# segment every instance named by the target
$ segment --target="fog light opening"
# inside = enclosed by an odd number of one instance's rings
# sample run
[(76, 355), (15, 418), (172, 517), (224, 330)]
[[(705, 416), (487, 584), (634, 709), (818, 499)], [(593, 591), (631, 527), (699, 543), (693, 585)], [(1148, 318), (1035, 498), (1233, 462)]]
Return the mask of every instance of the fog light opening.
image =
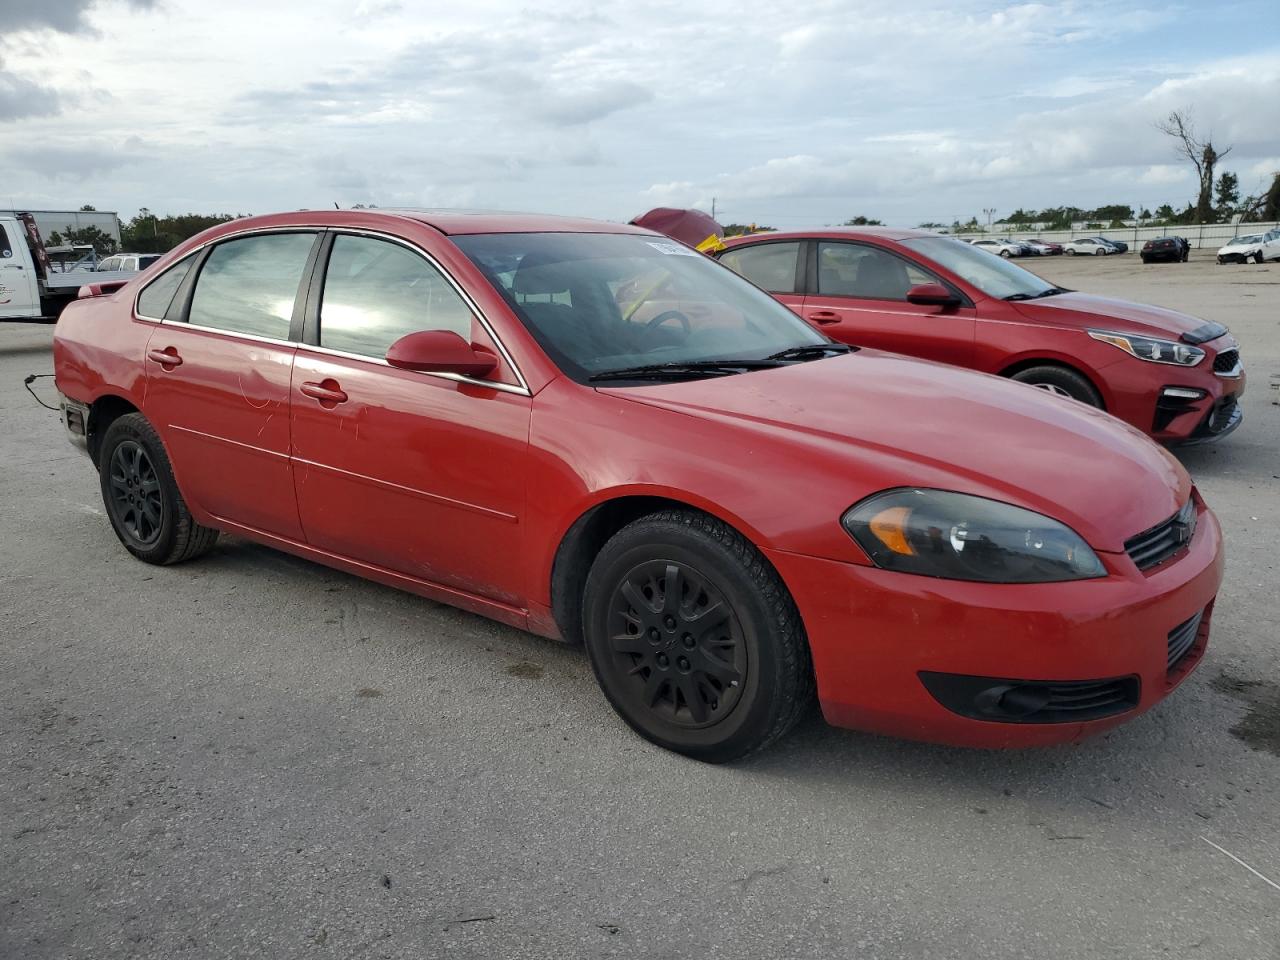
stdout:
[(1008, 718), (1024, 718), (1044, 709), (1048, 705), (1050, 697), (1049, 691), (1042, 686), (999, 684), (981, 691), (975, 698), (975, 706), (984, 714)]

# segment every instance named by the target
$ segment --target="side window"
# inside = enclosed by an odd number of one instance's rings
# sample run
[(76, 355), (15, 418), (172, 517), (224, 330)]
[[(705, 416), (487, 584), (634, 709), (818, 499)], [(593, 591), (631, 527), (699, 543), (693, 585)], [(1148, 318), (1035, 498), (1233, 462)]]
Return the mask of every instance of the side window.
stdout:
[(138, 316), (161, 321), (166, 315), (178, 288), (186, 276), (194, 260), (194, 256), (188, 256), (168, 269), (143, 289), (138, 298), (136, 311)]
[(922, 283), (938, 282), (937, 278), (901, 257), (869, 245), (837, 242), (820, 242), (818, 248), (818, 290), (820, 295), (904, 301), (909, 288)]
[(454, 332), (470, 342), (472, 338), (473, 313), (443, 275), (423, 257), (398, 243), (369, 237), (338, 235), (334, 240), (325, 279), (319, 319), (319, 344), (326, 348), (381, 359), (391, 344), (408, 333), (426, 330), (445, 330)]
[(776, 293), (796, 293), (795, 279), (800, 247), (800, 242), (767, 242), (728, 250), (719, 258), (722, 263), (765, 290)]
[(188, 318), (190, 323), (228, 331), (283, 340), (288, 338), (290, 323), (299, 286), (314, 239), (314, 233), (282, 233), (244, 237), (217, 244), (209, 254), (197, 278)]
[(119, 262), (117, 258), (112, 257), (102, 261), (99, 265), (99, 271), (104, 272), (117, 270)]
[(0, 224), (0, 258), (9, 258), (14, 257), (13, 246), (9, 238), (7, 225)]

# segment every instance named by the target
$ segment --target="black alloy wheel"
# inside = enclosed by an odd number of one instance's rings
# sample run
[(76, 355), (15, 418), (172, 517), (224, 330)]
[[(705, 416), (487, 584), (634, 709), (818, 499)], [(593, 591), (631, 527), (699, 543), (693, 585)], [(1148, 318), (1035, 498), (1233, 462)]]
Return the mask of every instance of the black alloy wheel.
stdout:
[(160, 536), (165, 508), (155, 467), (144, 448), (136, 440), (125, 440), (114, 446), (107, 466), (110, 495), (109, 504), (113, 520), (140, 548), (152, 545)]
[(634, 707), (655, 712), (676, 726), (696, 728), (716, 723), (733, 711), (739, 702), (748, 665), (742, 628), (723, 594), (697, 569), (685, 563), (654, 559), (640, 563), (625, 574), (616, 585), (610, 601), (610, 641), (615, 669), (630, 680), (618, 692)]
[(807, 638), (790, 593), (766, 558), (738, 532), (717, 519), (694, 510), (673, 508), (641, 517), (619, 531), (603, 547), (592, 563), (583, 594), (584, 640), (596, 678), (612, 706), (634, 731), (657, 745), (708, 762), (728, 762), (767, 745), (788, 731), (814, 702), (814, 681)]
[(137, 558), (152, 564), (169, 564), (193, 558), (211, 549), (218, 539), (218, 530), (199, 525), (190, 512), (177, 486), (166, 450), (157, 432), (141, 413), (130, 413), (117, 418), (105, 430), (97, 456), (102, 496), (111, 526), (125, 548)]

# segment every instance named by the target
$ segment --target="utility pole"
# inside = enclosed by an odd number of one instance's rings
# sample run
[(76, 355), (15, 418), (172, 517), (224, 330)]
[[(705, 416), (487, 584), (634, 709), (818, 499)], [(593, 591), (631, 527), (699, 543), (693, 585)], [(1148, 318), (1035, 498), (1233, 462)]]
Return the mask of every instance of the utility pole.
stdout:
[(991, 232), (992, 221), (992, 217), (995, 212), (997, 212), (997, 208), (983, 208), (983, 211), (987, 218), (987, 232)]
[(714, 220), (716, 217), (717, 197), (713, 197), (711, 207), (711, 216)]

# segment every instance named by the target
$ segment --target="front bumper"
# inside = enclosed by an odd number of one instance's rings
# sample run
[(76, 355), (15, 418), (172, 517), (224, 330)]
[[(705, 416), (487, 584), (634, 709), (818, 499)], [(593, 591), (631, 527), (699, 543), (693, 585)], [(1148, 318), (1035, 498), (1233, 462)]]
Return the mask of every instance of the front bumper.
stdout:
[[(831, 724), (891, 735), (963, 746), (1008, 747), (1047, 745), (1078, 740), (1131, 719), (1163, 699), (1195, 669), (1206, 647), (1215, 597), (1223, 576), (1221, 530), (1212, 512), (1202, 506), (1195, 535), (1185, 553), (1142, 573), (1125, 554), (1100, 554), (1109, 572), (1105, 578), (1064, 583), (1025, 585), (982, 584), (935, 579), (778, 551), (765, 551), (794, 595), (808, 634), (822, 711)], [(946, 707), (929, 689), (921, 673), (1021, 681), (1087, 682), (1130, 678), (1136, 682), (1131, 705), (1109, 716), (1080, 722), (1032, 722), (976, 718)], [(1202, 613), (1192, 645), (1170, 670), (1171, 632)]]

